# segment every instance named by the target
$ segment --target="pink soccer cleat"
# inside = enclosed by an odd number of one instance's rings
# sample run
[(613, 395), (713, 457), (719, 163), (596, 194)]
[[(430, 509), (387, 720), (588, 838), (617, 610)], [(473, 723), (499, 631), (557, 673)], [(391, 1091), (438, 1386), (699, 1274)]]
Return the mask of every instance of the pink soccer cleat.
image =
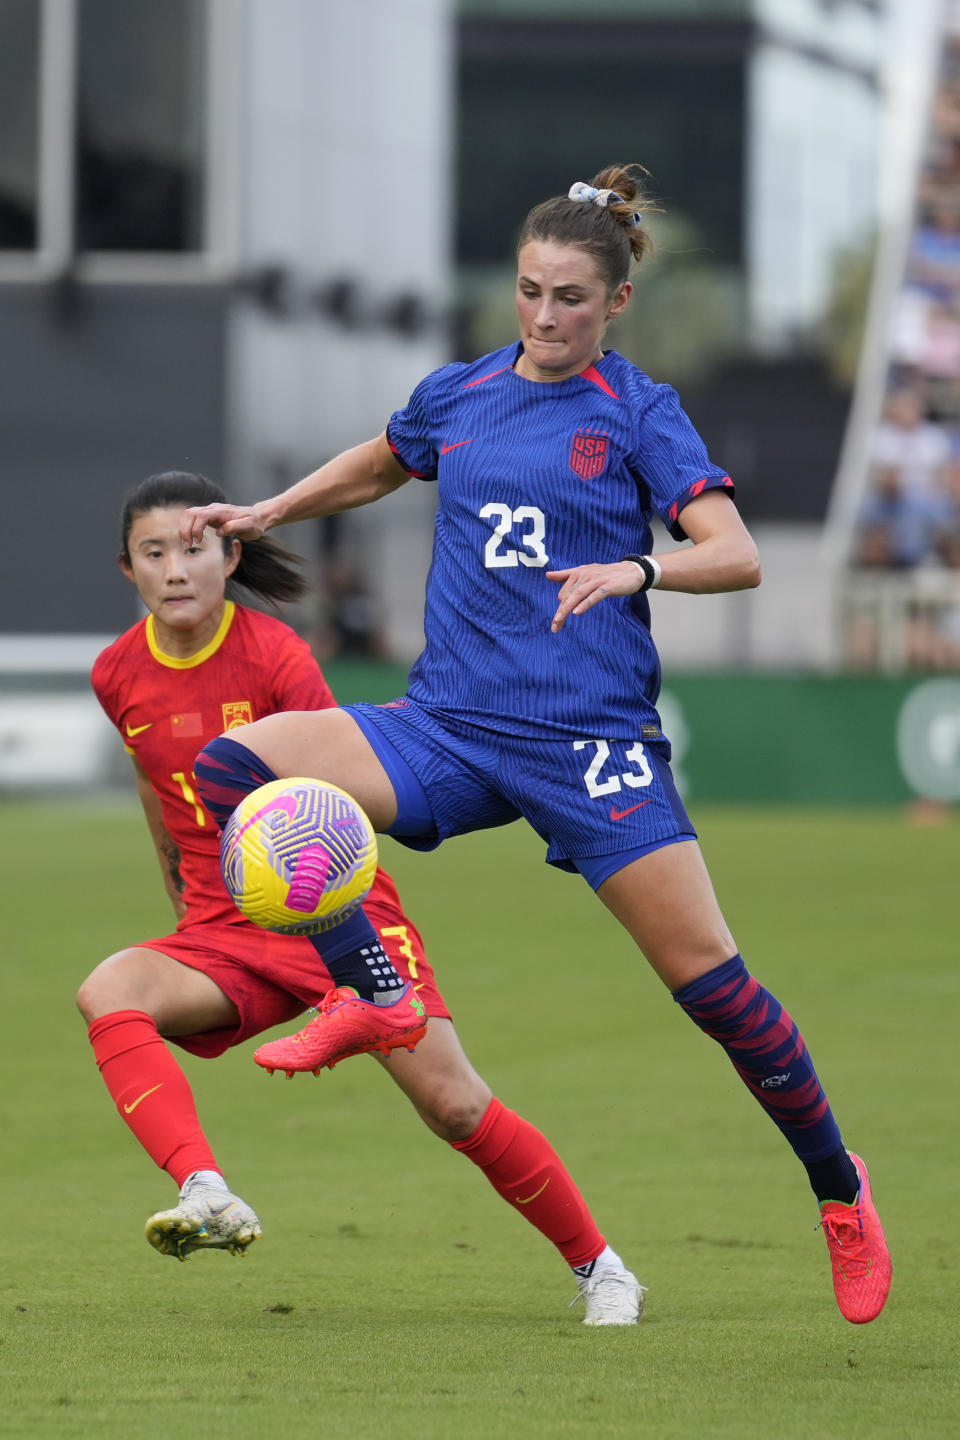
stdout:
[(822, 1226), (830, 1254), (835, 1294), (840, 1311), (847, 1320), (857, 1324), (867, 1323), (875, 1319), (884, 1307), (890, 1289), (892, 1270), (891, 1258), (877, 1211), (872, 1199), (867, 1169), (862, 1159), (850, 1151), (850, 1157), (859, 1173), (861, 1184), (857, 1200), (852, 1204), (830, 1201), (821, 1203)]
[(424, 1006), (409, 981), (390, 1005), (381, 1005), (361, 999), (351, 987), (334, 988), (321, 1001), (318, 1015), (300, 1033), (264, 1044), (254, 1052), (254, 1061), (271, 1073), (282, 1069), (289, 1078), (296, 1072), (319, 1073), (323, 1067), (331, 1068), (345, 1058), (375, 1051), (385, 1055), (403, 1045), (411, 1052), (426, 1033), (426, 1018)]

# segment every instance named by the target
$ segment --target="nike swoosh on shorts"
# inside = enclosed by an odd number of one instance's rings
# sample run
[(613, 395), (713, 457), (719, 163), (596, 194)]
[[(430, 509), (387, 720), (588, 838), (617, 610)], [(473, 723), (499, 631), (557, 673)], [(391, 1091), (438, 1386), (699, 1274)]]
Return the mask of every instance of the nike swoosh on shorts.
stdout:
[(615, 807), (611, 807), (610, 814), (610, 819), (616, 821), (621, 819), (648, 804), (651, 803), (649, 799), (621, 811), (616, 810)]

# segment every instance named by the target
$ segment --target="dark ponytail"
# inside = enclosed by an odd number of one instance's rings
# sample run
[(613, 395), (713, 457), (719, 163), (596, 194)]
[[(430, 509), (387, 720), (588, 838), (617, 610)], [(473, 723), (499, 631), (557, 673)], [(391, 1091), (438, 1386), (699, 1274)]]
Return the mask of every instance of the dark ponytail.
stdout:
[[(289, 603), (300, 599), (310, 587), (302, 572), (303, 559), (267, 536), (257, 540), (241, 542), (240, 560), (227, 585), (227, 595), (232, 598), (235, 589), (240, 588), (271, 604)], [(227, 501), (223, 491), (206, 477), (195, 473), (171, 471), (150, 476), (131, 489), (124, 499), (121, 520), (121, 554), (129, 564), (129, 536), (135, 518), (154, 509), (202, 506)], [(224, 536), (223, 543), (225, 555), (231, 552), (232, 539)]]

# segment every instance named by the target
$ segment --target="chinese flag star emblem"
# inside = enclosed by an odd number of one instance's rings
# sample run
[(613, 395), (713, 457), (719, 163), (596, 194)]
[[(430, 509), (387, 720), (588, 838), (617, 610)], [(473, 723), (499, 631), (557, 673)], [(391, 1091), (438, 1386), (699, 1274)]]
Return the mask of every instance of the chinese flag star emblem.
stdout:
[(203, 732), (202, 717), (201, 712), (191, 712), (171, 715), (171, 732), (175, 738), (188, 738), (200, 736)]

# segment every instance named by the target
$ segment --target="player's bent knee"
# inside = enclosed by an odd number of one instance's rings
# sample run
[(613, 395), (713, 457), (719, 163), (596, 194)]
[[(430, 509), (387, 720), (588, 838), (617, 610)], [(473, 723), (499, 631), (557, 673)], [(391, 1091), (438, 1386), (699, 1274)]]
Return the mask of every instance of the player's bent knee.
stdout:
[(118, 952), (102, 961), (83, 981), (77, 994), (76, 1001), (80, 1013), (88, 1023), (119, 1010), (138, 1010), (157, 1018), (157, 986), (153, 968), (174, 963), (148, 952), (133, 949)]
[(668, 952), (655, 958), (647, 957), (658, 976), (672, 993), (722, 965), (738, 953), (735, 943), (731, 941), (714, 947), (692, 948)]
[(84, 1020), (89, 1024), (97, 1017), (93, 1007), (93, 1001), (90, 991), (89, 982), (91, 977), (88, 976), (82, 983), (75, 996), (75, 1003)]
[(466, 1139), (476, 1130), (489, 1104), (491, 1096), (486, 1086), (481, 1088), (454, 1085), (441, 1088), (429, 1096), (419, 1098), (417, 1107), (426, 1124), (442, 1139), (449, 1142)]
[(76, 996), (77, 1008), (88, 1024), (120, 1008), (129, 1008), (123, 997), (127, 987), (117, 985), (116, 972), (109, 960), (105, 960), (92, 971), (81, 984)]

